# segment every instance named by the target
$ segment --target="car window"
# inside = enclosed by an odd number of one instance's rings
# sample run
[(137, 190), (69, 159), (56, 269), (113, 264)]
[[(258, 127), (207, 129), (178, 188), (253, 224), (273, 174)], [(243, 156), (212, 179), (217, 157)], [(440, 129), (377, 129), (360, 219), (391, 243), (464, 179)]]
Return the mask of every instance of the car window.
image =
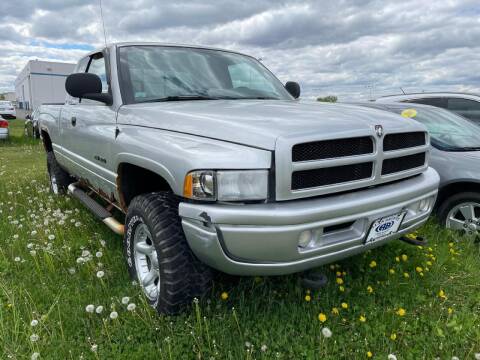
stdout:
[(106, 74), (106, 70), (104, 57), (100, 55), (101, 56), (94, 55), (91, 61), (87, 72), (90, 73), (98, 75), (100, 77), (102, 84), (102, 93), (108, 93), (108, 87)]
[(480, 111), (480, 102), (474, 101), (474, 100), (459, 98), (448, 98), (448, 109), (454, 111)]
[(447, 107), (447, 103), (445, 98), (437, 97), (428, 97), (424, 98), (418, 98), (405, 101), (406, 102), (411, 103), (415, 103), (420, 104), (429, 105), (437, 107), (445, 108)]

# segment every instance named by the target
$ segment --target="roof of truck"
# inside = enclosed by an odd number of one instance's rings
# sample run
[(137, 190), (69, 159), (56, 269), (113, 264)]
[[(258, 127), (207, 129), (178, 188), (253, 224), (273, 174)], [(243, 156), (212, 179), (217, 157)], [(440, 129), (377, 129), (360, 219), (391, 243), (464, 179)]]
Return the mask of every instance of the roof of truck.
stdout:
[[(251, 56), (237, 51), (215, 47), (206, 46), (202, 45), (188, 44), (168, 43), (154, 42), (116, 42), (107, 44), (107, 47), (111, 48), (114, 47), (141, 46), (154, 46), (175, 47), (179, 47), (200, 49), (204, 49), (220, 51), (228, 52), (242, 55)], [(99, 52), (106, 48), (104, 46), (89, 52), (86, 56), (89, 56)]]

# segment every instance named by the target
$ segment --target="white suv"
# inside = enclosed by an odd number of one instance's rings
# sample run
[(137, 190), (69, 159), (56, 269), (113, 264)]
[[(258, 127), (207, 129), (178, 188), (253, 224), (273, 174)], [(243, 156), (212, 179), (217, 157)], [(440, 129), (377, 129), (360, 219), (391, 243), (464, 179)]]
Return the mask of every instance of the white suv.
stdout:
[(0, 101), (0, 114), (3, 118), (8, 119), (16, 119), (16, 112), (15, 108), (11, 102), (9, 101)]
[(376, 100), (378, 102), (402, 102), (415, 103), (429, 105), (447, 109), (473, 121), (480, 123), (480, 95), (461, 93), (437, 92), (432, 92), (430, 93), (416, 93), (401, 95), (384, 96)]

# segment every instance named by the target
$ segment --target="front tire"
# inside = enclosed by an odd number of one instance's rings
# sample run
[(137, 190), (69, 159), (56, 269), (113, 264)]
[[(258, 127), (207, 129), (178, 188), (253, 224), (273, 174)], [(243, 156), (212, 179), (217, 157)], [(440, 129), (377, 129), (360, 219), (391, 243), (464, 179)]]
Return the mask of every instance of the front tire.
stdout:
[(124, 252), (130, 274), (132, 278), (138, 281), (148, 301), (159, 313), (170, 314), (178, 313), (185, 305), (190, 303), (194, 297), (200, 297), (206, 294), (211, 287), (212, 277), (212, 272), (210, 268), (199, 261), (191, 251), (185, 238), (178, 213), (178, 200), (170, 192), (160, 192), (140, 195), (134, 198), (129, 205), (125, 223)]
[(478, 239), (480, 238), (480, 193), (470, 192), (462, 192), (454, 195), (446, 199), (440, 206), (438, 210), (439, 219), (442, 225), (453, 230), (457, 230), (466, 235), (473, 238)]
[(50, 184), (50, 188), (52, 192), (56, 195), (61, 195), (66, 194), (68, 186), (71, 182), (71, 178), (69, 174), (64, 170), (60, 166), (56, 160), (55, 156), (52, 150), (47, 153), (47, 168), (49, 176)]

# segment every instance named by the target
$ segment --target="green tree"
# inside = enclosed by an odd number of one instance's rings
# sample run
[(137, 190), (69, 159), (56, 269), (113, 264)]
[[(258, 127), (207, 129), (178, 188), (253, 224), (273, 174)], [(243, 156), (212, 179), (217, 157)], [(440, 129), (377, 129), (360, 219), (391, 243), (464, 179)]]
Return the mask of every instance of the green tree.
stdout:
[(4, 94), (0, 94), (0, 100), (5, 100), (5, 95)]
[(323, 97), (319, 97), (318, 96), (317, 101), (324, 102), (329, 102), (333, 103), (337, 102), (338, 99), (337, 96), (331, 95)]

